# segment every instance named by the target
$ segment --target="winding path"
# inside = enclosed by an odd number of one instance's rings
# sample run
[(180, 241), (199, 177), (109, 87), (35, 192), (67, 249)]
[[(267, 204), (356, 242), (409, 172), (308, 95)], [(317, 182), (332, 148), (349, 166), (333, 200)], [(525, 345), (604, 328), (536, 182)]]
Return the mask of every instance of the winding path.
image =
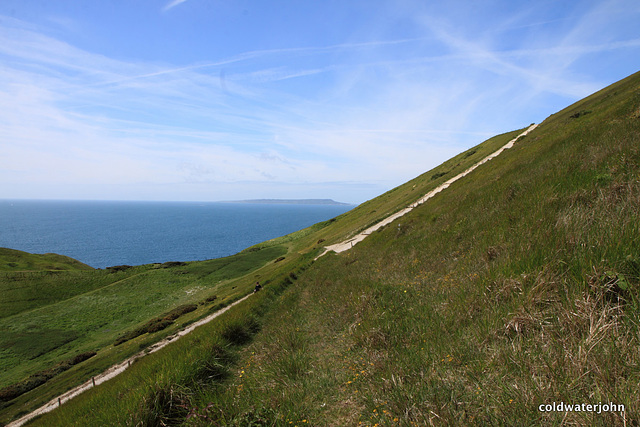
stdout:
[(415, 208), (424, 203), (438, 193), (447, 188), (454, 182), (467, 175), (479, 166), (500, 155), (503, 151), (512, 147), (517, 139), (528, 134), (539, 125), (533, 123), (530, 127), (496, 151), (486, 157), (463, 172), (455, 176), (426, 194), (416, 202), (401, 210), (391, 215), (380, 222), (370, 227), (351, 238), (339, 243), (325, 247), (325, 250), (315, 258), (316, 260), (327, 253), (333, 251), (337, 253), (344, 252), (363, 240), (372, 233), (406, 214)]

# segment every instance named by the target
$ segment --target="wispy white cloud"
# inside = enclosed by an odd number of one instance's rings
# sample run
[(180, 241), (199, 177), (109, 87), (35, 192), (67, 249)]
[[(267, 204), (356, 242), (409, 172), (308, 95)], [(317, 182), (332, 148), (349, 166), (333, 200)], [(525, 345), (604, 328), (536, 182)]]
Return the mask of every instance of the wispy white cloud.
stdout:
[(166, 12), (167, 11), (183, 3), (188, 0), (173, 0), (164, 6), (162, 10)]
[[(337, 198), (350, 191), (346, 201), (360, 202), (409, 179), (494, 134), (526, 125), (554, 112), (559, 101), (566, 104), (601, 87), (605, 82), (575, 70), (573, 65), (592, 55), (638, 52), (640, 38), (632, 37), (597, 40), (591, 29), (602, 25), (597, 7), (565, 24), (569, 27), (553, 39), (536, 42), (527, 39), (505, 47), (502, 41), (503, 32), (525, 27), (532, 31), (544, 30), (554, 19), (530, 18), (531, 9), (523, 10), (503, 27), (477, 38), (457, 22), (434, 18), (430, 11), (405, 16), (418, 28), (413, 37), (382, 38), (376, 33), (367, 41), (351, 41), (323, 46), (262, 49), (180, 65), (118, 60), (87, 51), (44, 34), (34, 26), (9, 18), (0, 22), (0, 38), (9, 42), (0, 44), (0, 182), (6, 183), (0, 197), (67, 197), (74, 192), (93, 191), (97, 197), (110, 198), (119, 191), (128, 193), (120, 198), (234, 199), (257, 197), (291, 197), (286, 191), (319, 191), (314, 195)], [(164, 7), (167, 11), (184, 1), (173, 1)], [(230, 191), (246, 191), (242, 196), (231, 197)], [(548, 106), (552, 96), (556, 105)]]

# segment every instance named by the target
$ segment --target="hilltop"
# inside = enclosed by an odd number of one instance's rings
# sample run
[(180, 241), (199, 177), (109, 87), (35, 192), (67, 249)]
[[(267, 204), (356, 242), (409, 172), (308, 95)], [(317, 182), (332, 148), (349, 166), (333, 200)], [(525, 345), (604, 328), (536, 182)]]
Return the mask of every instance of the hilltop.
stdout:
[(92, 270), (93, 268), (67, 256), (50, 253), (44, 254), (33, 254), (17, 250), (5, 248), (0, 248), (0, 271), (40, 270), (55, 270), (59, 271), (66, 270)]
[[(496, 136), (408, 182), (333, 219), (286, 236), (259, 244), (238, 254), (238, 262), (263, 253), (260, 266), (228, 281), (246, 294), (257, 279), (265, 288), (218, 318), (159, 351), (140, 360), (115, 379), (90, 390), (52, 412), (34, 420), (33, 425), (417, 425), (635, 425), (639, 422), (640, 339), (640, 72), (594, 94), (551, 116), (499, 156), (479, 167), (391, 223), (386, 224), (343, 253), (329, 253), (313, 261), (327, 247), (348, 240), (406, 208), (521, 134), (523, 129)], [(616, 409), (597, 412), (551, 412), (544, 409), (554, 402), (616, 405)], [(199, 262), (167, 269), (190, 286), (186, 279), (203, 267)], [(19, 404), (31, 408), (46, 395), (36, 389)], [(143, 336), (130, 340), (131, 345), (147, 345)], [(198, 285), (207, 288), (216, 282), (200, 280)]]

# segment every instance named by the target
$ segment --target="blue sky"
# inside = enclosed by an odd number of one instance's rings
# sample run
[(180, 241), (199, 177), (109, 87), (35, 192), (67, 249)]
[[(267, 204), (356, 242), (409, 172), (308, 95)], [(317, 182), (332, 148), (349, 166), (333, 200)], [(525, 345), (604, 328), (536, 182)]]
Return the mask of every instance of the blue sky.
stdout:
[(538, 122), (579, 99), (640, 70), (640, 1), (625, 1), (364, 1), (134, 0), (71, 1), (3, 0), (0, 4), (0, 198), (211, 201), (262, 198), (328, 198), (359, 204), (411, 179), (489, 137)]

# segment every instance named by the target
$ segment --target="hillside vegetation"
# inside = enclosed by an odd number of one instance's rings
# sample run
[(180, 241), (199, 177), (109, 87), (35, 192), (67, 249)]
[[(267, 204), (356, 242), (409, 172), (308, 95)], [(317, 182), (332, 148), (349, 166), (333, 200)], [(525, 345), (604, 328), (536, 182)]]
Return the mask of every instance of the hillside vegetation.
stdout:
[[(36, 255), (5, 249), (0, 253), (11, 255), (13, 262), (24, 267), (16, 271), (0, 271), (0, 291), (3, 297), (0, 303), (0, 397), (1, 416), (6, 420), (47, 400), (172, 333), (178, 329), (227, 305), (249, 292), (255, 282), (257, 268), (273, 268), (273, 261), (286, 252), (285, 246), (273, 245), (262, 250), (251, 250), (230, 257), (198, 262), (171, 262), (138, 266), (116, 266), (101, 270), (95, 270), (69, 258), (52, 254)], [(87, 361), (78, 355), (95, 354)], [(56, 270), (50, 260), (60, 261)]]
[(93, 268), (74, 259), (61, 255), (51, 253), (43, 254), (32, 254), (22, 251), (5, 248), (0, 248), (0, 271), (14, 271), (37, 270), (51, 270), (55, 271), (74, 270), (92, 270)]
[[(0, 422), (13, 419), (34, 409), (75, 385), (174, 332), (183, 326), (234, 301), (251, 290), (256, 279), (265, 283), (292, 280), (289, 275), (319, 252), (323, 245), (340, 241), (381, 220), (483, 158), (513, 138), (520, 131), (514, 131), (491, 139), (457, 156), (431, 171), (345, 214), (300, 231), (253, 246), (232, 257), (200, 262), (154, 264), (139, 266), (119, 266), (88, 272), (25, 271), (0, 273), (0, 284), (8, 291), (3, 321), (8, 333), (0, 343), (7, 351), (0, 354), (0, 362), (6, 369), (0, 379), (0, 407)], [(163, 319), (167, 312), (197, 302), (198, 309), (158, 332), (145, 333), (167, 323)], [(62, 373), (58, 366), (88, 351), (97, 351), (97, 356)], [(112, 346), (122, 341), (124, 345)]]
[[(326, 255), (313, 262), (323, 246), (343, 240), (407, 205), (509, 141), (517, 132), (497, 136), (407, 183), (334, 219), (249, 249), (248, 254), (282, 246), (284, 259), (258, 271), (266, 289), (170, 346), (135, 363), (125, 373), (33, 421), (33, 425), (236, 425), (240, 426), (303, 425), (638, 425), (640, 406), (637, 398), (640, 370), (640, 74), (635, 74), (551, 116), (513, 147), (403, 217), (376, 232), (347, 252)], [(625, 411), (581, 412), (542, 412), (538, 407), (552, 402), (625, 405)]]

